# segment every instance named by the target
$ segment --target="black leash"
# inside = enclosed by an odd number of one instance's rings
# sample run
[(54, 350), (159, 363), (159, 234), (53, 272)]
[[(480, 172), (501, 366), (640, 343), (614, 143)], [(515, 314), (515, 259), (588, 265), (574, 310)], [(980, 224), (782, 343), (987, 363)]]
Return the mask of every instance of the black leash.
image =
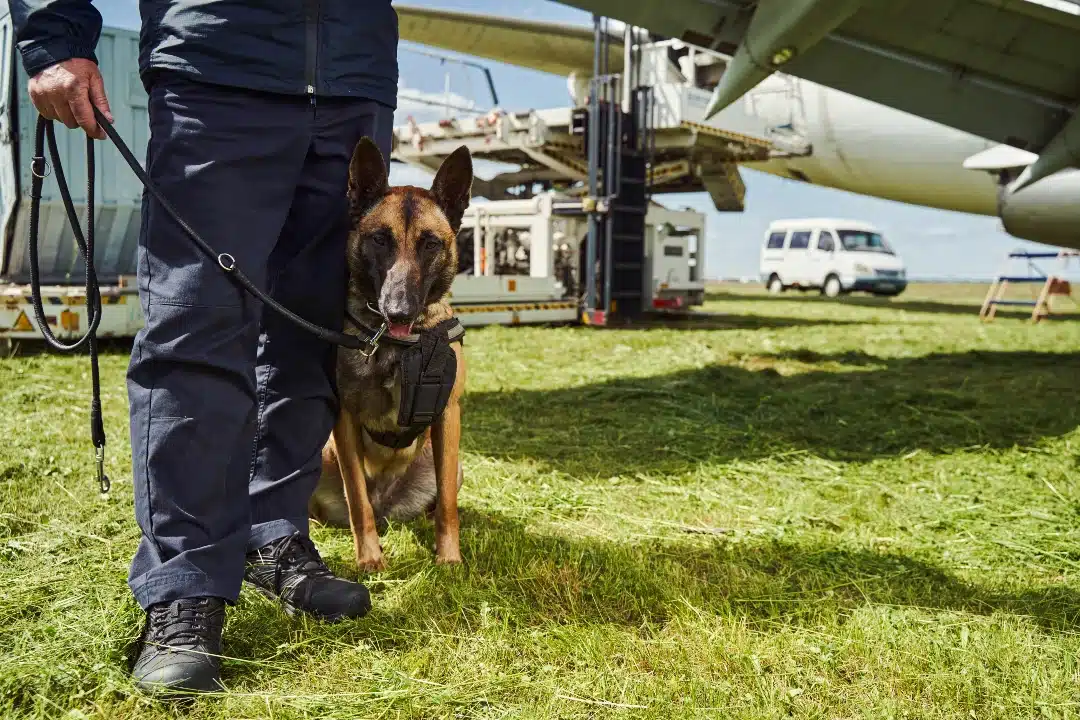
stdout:
[[(87, 135), (86, 151), (88, 172), (87, 227), (84, 237), (63, 170), (56, 143), (53, 122), (39, 115), (35, 135), (35, 153), (31, 163), (32, 180), (29, 228), (29, 251), (32, 301), (39, 328), (48, 345), (62, 352), (72, 352), (87, 346), (90, 355), (92, 388), (91, 417), (91, 436), (94, 447), (99, 489), (105, 497), (112, 485), (104, 470), (104, 451), (106, 440), (101, 411), (97, 335), (102, 313), (101, 299), (94, 261), (95, 241), (94, 224), (94, 140)], [(86, 268), (86, 304), (89, 324), (86, 334), (73, 343), (65, 345), (56, 338), (46, 320), (41, 295), (38, 248), (40, 202), (43, 182), (50, 172), (44, 151), (46, 139), (57, 183), (78, 248), (84, 259)], [(358, 326), (359, 335), (348, 334), (324, 328), (308, 321), (286, 308), (257, 287), (238, 267), (234, 256), (226, 252), (219, 253), (188, 225), (152, 182), (130, 149), (100, 111), (94, 107), (95, 118), (142, 184), (201, 251), (212, 260), (245, 291), (298, 326), (324, 341), (371, 356), (378, 347), (386, 326), (373, 333), (365, 326)]]
[[(92, 138), (87, 136), (88, 193), (87, 205), (88, 225), (84, 238), (59, 158), (52, 122), (39, 117), (35, 139), (35, 153), (31, 166), (32, 179), (29, 230), (30, 235), (29, 254), (33, 306), (39, 329), (47, 343), (56, 350), (68, 353), (88, 346), (91, 363), (92, 398), (91, 409), (91, 436), (94, 447), (98, 482), (101, 495), (106, 496), (112, 486), (104, 470), (104, 451), (106, 440), (102, 418), (100, 396), (100, 380), (96, 332), (101, 319), (101, 301), (94, 263), (95, 238), (94, 225), (94, 191), (95, 169)], [(56, 174), (56, 178), (78, 248), (84, 259), (86, 272), (85, 292), (89, 327), (86, 334), (73, 343), (66, 346), (55, 337), (46, 319), (41, 297), (38, 250), (38, 234), (41, 194), (43, 182), (48, 173), (48, 165), (44, 156), (44, 143), (47, 138)]]

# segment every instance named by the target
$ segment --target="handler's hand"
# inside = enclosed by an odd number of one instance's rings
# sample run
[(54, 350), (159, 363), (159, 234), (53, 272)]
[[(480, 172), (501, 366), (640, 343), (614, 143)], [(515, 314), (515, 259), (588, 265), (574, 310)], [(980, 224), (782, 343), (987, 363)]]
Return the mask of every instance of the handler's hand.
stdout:
[(111, 124), (113, 120), (106, 96), (103, 80), (97, 64), (88, 59), (72, 58), (49, 67), (34, 76), (29, 82), (29, 95), (39, 113), (45, 118), (62, 122), (69, 128), (81, 127), (88, 135), (96, 139), (105, 139), (106, 135), (95, 119), (92, 107), (96, 106)]

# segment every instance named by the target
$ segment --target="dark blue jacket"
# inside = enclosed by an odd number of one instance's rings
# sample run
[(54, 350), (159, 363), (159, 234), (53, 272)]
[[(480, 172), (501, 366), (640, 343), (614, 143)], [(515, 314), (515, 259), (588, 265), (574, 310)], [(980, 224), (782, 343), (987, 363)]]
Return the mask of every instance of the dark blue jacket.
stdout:
[[(140, 38), (140, 71), (145, 79), (151, 69), (171, 69), (211, 83), (288, 94), (367, 98), (396, 108), (398, 21), (390, 0), (139, 0), (143, 23)], [(9, 0), (17, 41), (26, 70), (31, 76), (53, 64), (74, 57), (93, 59), (103, 20), (89, 0)]]

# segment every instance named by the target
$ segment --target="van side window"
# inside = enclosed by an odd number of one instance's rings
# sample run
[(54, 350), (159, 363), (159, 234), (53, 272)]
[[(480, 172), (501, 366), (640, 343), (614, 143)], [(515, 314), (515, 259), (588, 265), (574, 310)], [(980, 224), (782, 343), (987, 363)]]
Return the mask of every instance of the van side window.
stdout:
[(811, 235), (811, 232), (807, 231), (799, 231), (793, 233), (789, 244), (789, 249), (808, 249)]
[(782, 249), (784, 245), (784, 241), (786, 236), (786, 232), (772, 232), (767, 241), (766, 249)]
[(817, 249), (821, 251), (830, 252), (834, 251), (836, 247), (835, 239), (831, 232), (827, 231), (820, 231), (817, 242)]

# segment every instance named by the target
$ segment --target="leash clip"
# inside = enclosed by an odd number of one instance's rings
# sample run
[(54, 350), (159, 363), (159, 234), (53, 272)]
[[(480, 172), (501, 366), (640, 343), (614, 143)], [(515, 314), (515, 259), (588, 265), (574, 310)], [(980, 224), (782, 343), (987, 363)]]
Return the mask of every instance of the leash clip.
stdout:
[(104, 446), (95, 447), (95, 457), (98, 483), (100, 492), (103, 499), (108, 496), (111, 489), (111, 482), (104, 470)]
[(359, 350), (360, 354), (367, 360), (371, 358), (377, 350), (379, 346), (379, 340), (388, 328), (388, 324), (384, 322), (376, 332), (372, 338), (367, 342), (366, 347), (370, 349), (368, 353), (363, 349)]

